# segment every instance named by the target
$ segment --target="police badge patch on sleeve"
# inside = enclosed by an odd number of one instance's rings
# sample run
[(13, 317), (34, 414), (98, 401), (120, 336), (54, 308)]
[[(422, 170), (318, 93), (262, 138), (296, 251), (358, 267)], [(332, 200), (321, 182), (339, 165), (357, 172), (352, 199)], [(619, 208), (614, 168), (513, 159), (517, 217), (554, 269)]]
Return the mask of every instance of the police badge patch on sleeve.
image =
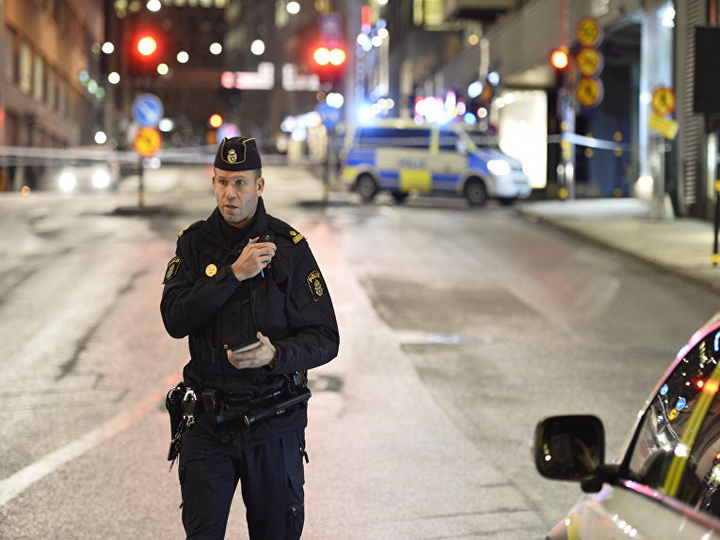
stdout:
[(313, 301), (318, 301), (325, 293), (325, 284), (322, 276), (319, 270), (314, 270), (309, 273), (306, 279)]
[(175, 277), (179, 268), (180, 262), (180, 258), (176, 256), (170, 260), (167, 266), (164, 279), (163, 284), (167, 283), (170, 280)]

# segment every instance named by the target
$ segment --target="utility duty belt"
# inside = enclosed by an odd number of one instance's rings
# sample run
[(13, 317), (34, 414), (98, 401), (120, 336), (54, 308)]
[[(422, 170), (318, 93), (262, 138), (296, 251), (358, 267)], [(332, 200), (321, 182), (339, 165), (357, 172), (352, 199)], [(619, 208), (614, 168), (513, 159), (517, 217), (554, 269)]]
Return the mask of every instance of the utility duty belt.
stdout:
[(172, 464), (179, 453), (182, 434), (185, 428), (193, 425), (199, 413), (207, 414), (213, 424), (242, 424), (248, 428), (257, 421), (281, 414), (288, 410), (305, 404), (311, 396), (311, 392), (307, 386), (307, 378), (304, 372), (297, 372), (292, 376), (284, 375), (286, 381), (282, 388), (268, 395), (253, 399), (227, 395), (216, 389), (204, 389), (198, 397), (196, 390), (181, 381), (167, 393), (166, 406), (170, 417), (171, 431), (171, 440), (168, 459)]

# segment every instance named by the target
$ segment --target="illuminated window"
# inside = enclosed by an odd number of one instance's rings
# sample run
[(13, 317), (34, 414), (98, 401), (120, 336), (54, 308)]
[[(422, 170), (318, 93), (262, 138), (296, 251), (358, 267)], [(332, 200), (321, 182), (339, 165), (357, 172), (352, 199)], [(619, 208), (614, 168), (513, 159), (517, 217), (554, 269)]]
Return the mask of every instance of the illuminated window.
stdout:
[(27, 41), (23, 41), (20, 46), (19, 55), (19, 70), (18, 83), (21, 91), (26, 94), (30, 94), (32, 85), (32, 54), (30, 45)]

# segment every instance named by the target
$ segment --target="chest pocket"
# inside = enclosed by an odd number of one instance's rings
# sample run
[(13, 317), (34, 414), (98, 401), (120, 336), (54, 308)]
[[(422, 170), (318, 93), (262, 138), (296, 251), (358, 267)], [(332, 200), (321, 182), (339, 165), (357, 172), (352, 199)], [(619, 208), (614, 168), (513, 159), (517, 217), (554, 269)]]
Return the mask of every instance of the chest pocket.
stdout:
[(235, 292), (222, 309), (221, 314), (221, 344), (235, 348), (254, 340), (257, 332), (257, 327), (252, 309), (252, 304), (250, 296), (250, 288), (248, 283), (243, 283)]

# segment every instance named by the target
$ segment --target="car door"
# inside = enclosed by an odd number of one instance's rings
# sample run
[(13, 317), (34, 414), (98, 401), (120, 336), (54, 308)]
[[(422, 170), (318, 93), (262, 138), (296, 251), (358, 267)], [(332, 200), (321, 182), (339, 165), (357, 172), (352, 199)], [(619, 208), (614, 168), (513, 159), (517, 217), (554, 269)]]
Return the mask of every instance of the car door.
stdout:
[(422, 193), (428, 193), (431, 189), (431, 178), (429, 164), (432, 158), (429, 153), (431, 131), (429, 127), (425, 128), (376, 128), (375, 132), (383, 135), (377, 140), (384, 141), (379, 143), (376, 150), (376, 165), (381, 182), (381, 188), (396, 191), (405, 192), (416, 191)]
[(433, 183), (433, 191), (443, 193), (458, 193), (461, 189), (461, 180), (467, 169), (468, 158), (467, 153), (467, 148), (457, 133), (450, 128), (439, 129), (437, 151), (430, 164)]
[(648, 405), (639, 421), (620, 469), (620, 478), (614, 486), (606, 485), (599, 493), (583, 498), (568, 517), (578, 538), (627, 538), (720, 539), (720, 412), (720, 323), (714, 321), (698, 332), (678, 354), (672, 368), (650, 397)]

